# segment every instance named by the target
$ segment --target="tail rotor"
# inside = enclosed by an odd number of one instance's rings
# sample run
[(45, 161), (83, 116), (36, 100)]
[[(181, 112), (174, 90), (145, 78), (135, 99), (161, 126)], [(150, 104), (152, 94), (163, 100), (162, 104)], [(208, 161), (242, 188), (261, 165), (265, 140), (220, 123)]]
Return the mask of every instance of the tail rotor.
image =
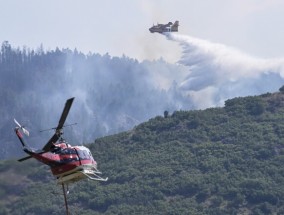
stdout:
[(29, 136), (29, 131), (28, 130), (23, 127), (25, 126), (21, 126), (19, 122), (15, 119), (14, 118), (14, 122), (17, 124), (18, 128), (20, 128), (23, 132), (25, 135)]

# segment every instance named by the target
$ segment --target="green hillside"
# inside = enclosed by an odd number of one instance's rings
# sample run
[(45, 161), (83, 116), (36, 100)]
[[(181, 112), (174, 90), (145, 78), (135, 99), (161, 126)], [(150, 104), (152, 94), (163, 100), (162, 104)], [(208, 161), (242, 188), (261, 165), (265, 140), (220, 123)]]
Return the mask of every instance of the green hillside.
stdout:
[[(139, 125), (130, 131), (99, 139), (89, 146), (104, 175), (110, 177), (108, 182), (94, 182), (86, 180), (70, 186), (70, 192), (68, 199), (72, 214), (88, 215), (93, 214), (284, 214), (284, 94), (280, 92), (258, 96), (232, 99), (225, 102), (225, 108), (213, 108), (197, 111), (176, 111), (167, 117), (159, 116)], [(56, 185), (47, 167), (33, 161), (18, 163), (14, 161), (0, 162), (0, 214), (28, 215), (39, 214), (64, 214), (64, 205), (61, 187)]]

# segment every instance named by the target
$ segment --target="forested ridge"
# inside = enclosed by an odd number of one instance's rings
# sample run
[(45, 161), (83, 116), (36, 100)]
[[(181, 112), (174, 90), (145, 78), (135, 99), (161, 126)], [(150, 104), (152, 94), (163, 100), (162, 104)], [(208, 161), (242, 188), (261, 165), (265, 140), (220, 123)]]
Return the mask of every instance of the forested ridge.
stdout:
[(30, 143), (34, 148), (41, 148), (52, 134), (47, 132), (39, 134), (39, 130), (51, 128), (57, 124), (65, 102), (68, 98), (75, 97), (75, 101), (67, 120), (67, 124), (78, 123), (76, 127), (69, 128), (64, 132), (69, 132), (69, 140), (78, 144), (91, 142), (96, 138), (126, 130), (167, 110), (171, 111), (182, 108), (187, 110), (191, 104), (188, 98), (177, 91), (176, 84), (169, 83), (168, 88), (161, 88), (156, 80), (162, 75), (180, 73), (180, 66), (169, 64), (162, 60), (137, 62), (139, 61), (125, 56), (119, 57), (112, 57), (107, 53), (103, 55), (92, 53), (85, 54), (76, 50), (64, 49), (46, 50), (41, 46), (35, 50), (26, 47), (20, 48), (13, 47), (8, 41), (4, 41), (1, 46), (0, 55), (0, 98), (0, 137), (1, 145), (0, 154), (1, 159), (11, 158), (21, 153), (13, 133), (14, 117), (31, 132)]
[[(128, 131), (98, 139), (88, 145), (104, 176), (108, 176), (110, 181), (99, 183), (85, 180), (70, 186), (70, 192), (68, 198), (72, 214), (80, 214), (84, 215), (95, 214), (284, 214), (284, 101), (283, 87), (280, 92), (226, 100), (224, 108), (211, 108), (204, 110), (165, 112), (164, 116), (157, 116), (139, 125)], [(0, 165), (0, 214), (63, 214), (64, 209), (60, 186), (56, 186), (48, 168), (35, 161), (29, 161), (21, 163), (14, 161), (2, 161)]]

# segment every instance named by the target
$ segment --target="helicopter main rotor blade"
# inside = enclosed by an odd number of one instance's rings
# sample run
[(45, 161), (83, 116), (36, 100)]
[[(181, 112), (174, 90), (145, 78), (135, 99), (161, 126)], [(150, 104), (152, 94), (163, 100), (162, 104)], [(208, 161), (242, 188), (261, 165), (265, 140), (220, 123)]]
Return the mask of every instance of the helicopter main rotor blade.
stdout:
[(52, 145), (57, 142), (58, 138), (59, 140), (60, 134), (59, 136), (56, 132), (50, 139), (47, 143), (43, 148), (42, 150), (45, 151), (49, 151)]
[(63, 128), (64, 124), (69, 112), (73, 102), (74, 98), (75, 97), (68, 99), (65, 104), (65, 106), (62, 113), (57, 127), (56, 128), (55, 133), (46, 144), (43, 148), (43, 151), (49, 151), (52, 145), (57, 142), (57, 141), (60, 137), (61, 133), (60, 130)]
[(65, 121), (67, 117), (73, 102), (74, 98), (75, 97), (71, 98), (66, 101), (64, 109), (62, 113), (57, 127), (56, 130), (62, 129), (62, 128), (64, 125)]
[(26, 156), (28, 157), (24, 157), (20, 159), (17, 160), (20, 162), (21, 162), (29, 159), (33, 157), (31, 156)]

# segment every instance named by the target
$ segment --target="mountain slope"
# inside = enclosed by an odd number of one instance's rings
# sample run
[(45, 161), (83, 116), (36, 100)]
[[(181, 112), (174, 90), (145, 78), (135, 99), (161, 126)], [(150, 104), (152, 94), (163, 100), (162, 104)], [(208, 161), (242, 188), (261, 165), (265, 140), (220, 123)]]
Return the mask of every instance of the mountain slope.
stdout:
[[(284, 93), (277, 93), (251, 97), (237, 98), (226, 101), (224, 108), (212, 108), (200, 111), (177, 111), (167, 117), (159, 116), (137, 126), (130, 131), (98, 139), (89, 146), (104, 175), (109, 177), (109, 181), (105, 183), (98, 183), (85, 180), (70, 187), (70, 193), (68, 199), (73, 214), (246, 214), (284, 214), (284, 122), (283, 118), (284, 108)], [(34, 161), (19, 164), (11, 161), (5, 161), (0, 164), (1, 178), (0, 209), (3, 213), (20, 214), (62, 214), (64, 210), (60, 187), (56, 186), (47, 168)], [(18, 178), (19, 182), (11, 179)]]
[(91, 142), (96, 138), (124, 131), (166, 110), (172, 111), (181, 108), (189, 109), (192, 104), (187, 96), (183, 96), (176, 85), (172, 83), (180, 73), (184, 73), (184, 68), (178, 65), (170, 64), (162, 60), (137, 62), (139, 61), (125, 56), (119, 57), (112, 57), (108, 54), (102, 55), (91, 53), (87, 55), (81, 53), (76, 50), (72, 51), (69, 49), (44, 51), (42, 47), (36, 51), (26, 48), (14, 48), (6, 41), (0, 46), (0, 97), (0, 140), (2, 144), (0, 151), (0, 159), (8, 159), (19, 155), (16, 142), (18, 138), (13, 138), (13, 129), (14, 125), (13, 117), (30, 130), (31, 136), (29, 141), (34, 147), (39, 148), (45, 144), (41, 139), (47, 139), (52, 135), (47, 132), (39, 133), (38, 130), (54, 127), (57, 123), (66, 100), (72, 97), (76, 98), (69, 115), (66, 124), (78, 122), (78, 127), (66, 129), (69, 134), (69, 140), (80, 144)]

